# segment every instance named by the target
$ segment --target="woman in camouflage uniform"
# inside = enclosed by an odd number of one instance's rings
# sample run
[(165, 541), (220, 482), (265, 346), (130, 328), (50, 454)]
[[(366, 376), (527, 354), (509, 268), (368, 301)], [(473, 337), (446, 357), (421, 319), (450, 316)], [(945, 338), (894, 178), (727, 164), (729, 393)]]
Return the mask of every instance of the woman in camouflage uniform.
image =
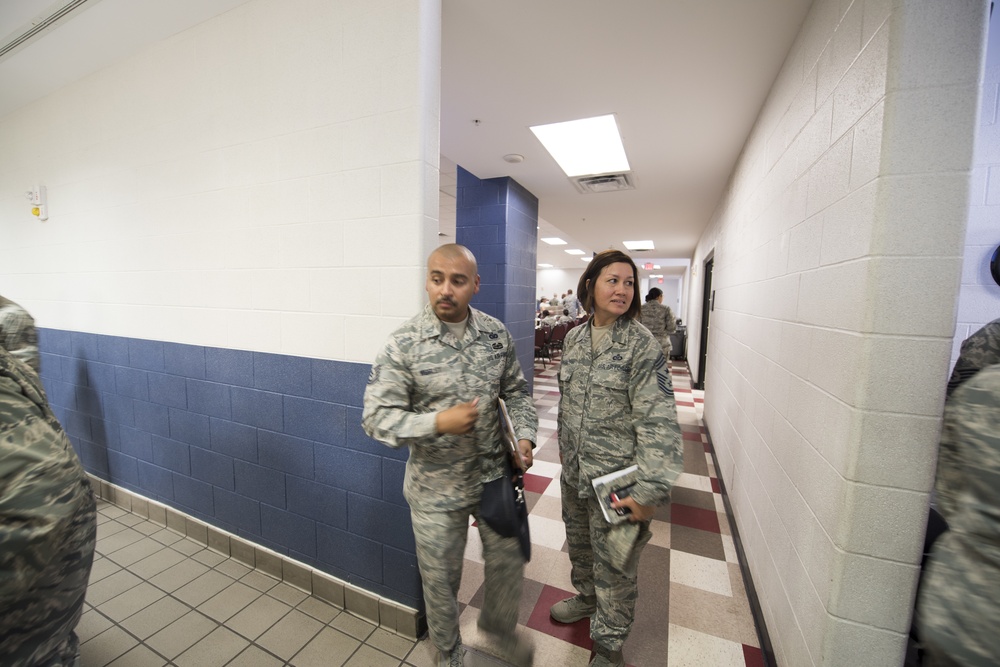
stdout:
[[(631, 629), (637, 595), (637, 565), (640, 552), (651, 536), (649, 525), (655, 506), (667, 502), (673, 481), (682, 470), (681, 438), (668, 368), (660, 343), (636, 319), (641, 308), (635, 290), (636, 268), (631, 258), (619, 251), (609, 250), (596, 255), (581, 277), (577, 290), (583, 307), (592, 316), (586, 326), (577, 326), (567, 334), (560, 371), (559, 442), (562, 464), (561, 483), (562, 506), (572, 568), (571, 578), (578, 595), (554, 604), (549, 613), (558, 622), (571, 623), (589, 616), (596, 654), (591, 666), (624, 666), (622, 646)], [(630, 511), (628, 522), (612, 525), (605, 520), (590, 482), (595, 478), (637, 464), (637, 480), (629, 496), (614, 504)]]
[(665, 356), (669, 359), (672, 348), (669, 335), (677, 331), (676, 321), (670, 307), (662, 305), (663, 293), (659, 288), (653, 287), (648, 292), (641, 310), (641, 322), (653, 335), (661, 345)]

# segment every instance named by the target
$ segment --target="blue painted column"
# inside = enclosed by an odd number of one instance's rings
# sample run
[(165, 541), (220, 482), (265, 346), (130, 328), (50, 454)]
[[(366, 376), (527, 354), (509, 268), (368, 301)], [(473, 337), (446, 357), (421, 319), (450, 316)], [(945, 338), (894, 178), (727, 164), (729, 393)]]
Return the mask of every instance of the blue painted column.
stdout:
[(473, 306), (503, 321), (514, 338), (519, 360), (529, 386), (533, 388), (534, 330), (538, 209), (538, 199), (510, 177), (480, 179), (459, 166), (457, 172), (456, 242), (469, 248), (476, 255), (481, 280), (480, 291), (472, 301)]

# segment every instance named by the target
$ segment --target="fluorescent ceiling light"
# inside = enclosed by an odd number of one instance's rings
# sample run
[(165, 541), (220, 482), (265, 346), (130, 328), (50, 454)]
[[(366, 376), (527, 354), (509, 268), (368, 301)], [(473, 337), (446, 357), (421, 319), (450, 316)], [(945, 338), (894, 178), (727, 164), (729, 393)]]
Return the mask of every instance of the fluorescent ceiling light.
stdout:
[(623, 241), (623, 245), (629, 250), (654, 250), (654, 245), (652, 240), (643, 240), (641, 241)]
[(539, 263), (537, 266), (540, 268), (552, 268), (553, 265), (544, 263)]
[(593, 259), (590, 257), (580, 257), (581, 260), (587, 262), (589, 262)]
[(651, 274), (650, 273), (649, 278), (661, 278), (664, 276), (661, 274)]
[(614, 114), (603, 116), (529, 127), (560, 166), (568, 177), (626, 171), (630, 169)]
[(569, 249), (564, 251), (565, 252), (572, 255), (582, 255), (586, 254), (585, 252), (579, 249)]
[(547, 238), (542, 238), (541, 240), (546, 243), (550, 245), (565, 245), (568, 243), (560, 238), (556, 237), (549, 237)]

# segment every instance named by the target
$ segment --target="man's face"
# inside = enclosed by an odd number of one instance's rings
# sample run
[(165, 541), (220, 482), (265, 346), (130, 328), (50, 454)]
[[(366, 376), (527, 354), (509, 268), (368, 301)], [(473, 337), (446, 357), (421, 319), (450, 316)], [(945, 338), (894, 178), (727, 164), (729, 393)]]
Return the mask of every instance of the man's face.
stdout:
[(434, 253), (429, 257), (426, 290), (429, 296), (429, 301), (437, 317), (443, 321), (454, 323), (462, 321), (468, 315), (468, 306), (471, 299), (479, 290), (479, 279), (472, 264), (467, 258), (460, 256), (452, 256), (441, 253)]

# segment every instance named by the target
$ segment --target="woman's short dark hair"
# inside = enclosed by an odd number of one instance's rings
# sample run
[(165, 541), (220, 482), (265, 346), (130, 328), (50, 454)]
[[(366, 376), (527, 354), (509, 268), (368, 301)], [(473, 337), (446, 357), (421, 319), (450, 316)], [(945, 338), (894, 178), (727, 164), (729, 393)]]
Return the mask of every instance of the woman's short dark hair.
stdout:
[[(578, 297), (586, 313), (591, 314), (594, 309), (594, 300), (590, 284), (594, 282), (605, 267), (615, 263), (626, 263), (632, 268), (633, 281), (637, 281), (638, 273), (635, 263), (628, 255), (618, 250), (604, 250), (595, 255), (582, 274), (577, 289)], [(623, 315), (626, 319), (635, 319), (641, 313), (641, 304), (639, 295), (633, 282), (633, 297), (628, 309)]]
[(652, 287), (648, 292), (645, 298), (645, 301), (648, 302), (652, 301), (658, 298), (663, 294), (662, 290), (656, 287)]

